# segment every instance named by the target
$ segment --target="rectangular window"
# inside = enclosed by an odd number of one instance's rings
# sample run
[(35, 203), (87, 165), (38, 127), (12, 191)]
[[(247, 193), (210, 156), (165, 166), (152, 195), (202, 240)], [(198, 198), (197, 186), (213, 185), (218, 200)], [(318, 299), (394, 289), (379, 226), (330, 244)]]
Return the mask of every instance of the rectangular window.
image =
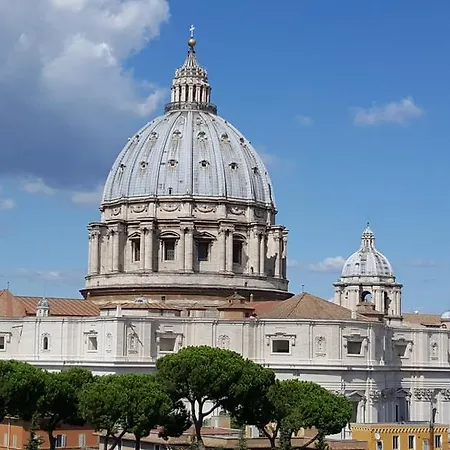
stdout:
[(408, 436), (408, 450), (415, 450), (415, 436), (410, 436), (412, 435)]
[(163, 244), (164, 248), (164, 260), (167, 261), (174, 261), (175, 259), (175, 239), (166, 239)]
[(395, 347), (396, 352), (397, 356), (402, 357), (404, 357), (406, 353), (407, 345), (405, 344), (397, 344)]
[(160, 352), (174, 352), (175, 350), (176, 337), (161, 337), (160, 340), (159, 344), (159, 348)]
[(282, 353), (287, 354), (285, 353), (290, 353), (290, 341), (288, 340), (281, 340), (276, 339), (278, 340), (272, 340), (272, 353)]
[(17, 435), (14, 434), (12, 437), (12, 447), (15, 449), (17, 449), (18, 445), (18, 439)]
[(393, 436), (392, 441), (392, 446), (393, 450), (399, 450), (399, 436)]
[(55, 438), (55, 442), (56, 448), (65, 448), (66, 446), (66, 435), (62, 434), (58, 434)]
[(442, 436), (440, 435), (435, 435), (435, 446), (434, 444), (435, 449), (438, 449), (442, 448)]
[(429, 448), (429, 441), (426, 439), (425, 438), (422, 442), (422, 450), (428, 450)]
[(383, 442), (379, 440), (380, 441), (377, 441), (376, 445), (376, 449), (379, 450), (383, 450)]
[(239, 240), (233, 240), (233, 264), (242, 265), (243, 242)]
[(97, 351), (98, 347), (98, 345), (97, 336), (89, 336), (88, 339), (88, 350), (91, 351)]
[(80, 433), (78, 437), (79, 447), (82, 449), (86, 447), (86, 435), (84, 433)]
[(197, 244), (197, 253), (198, 261), (208, 261), (209, 259), (209, 251), (210, 243), (207, 241), (199, 241)]
[(141, 258), (141, 243), (140, 239), (133, 239), (131, 244), (132, 246), (132, 261), (135, 262), (139, 262)]
[(350, 355), (359, 355), (361, 354), (362, 346), (362, 342), (360, 341), (348, 341), (347, 344), (347, 354)]
[(9, 447), (9, 437), (8, 433), (5, 433), (4, 436), (4, 444), (3, 446), (7, 448)]
[(0, 351), (4, 351), (6, 348), (6, 341), (5, 336), (0, 336)]

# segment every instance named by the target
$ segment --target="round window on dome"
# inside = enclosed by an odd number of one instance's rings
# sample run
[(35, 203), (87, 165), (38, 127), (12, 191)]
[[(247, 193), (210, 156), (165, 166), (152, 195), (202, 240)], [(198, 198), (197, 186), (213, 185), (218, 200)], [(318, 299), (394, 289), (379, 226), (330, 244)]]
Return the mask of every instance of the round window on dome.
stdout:
[(238, 164), (236, 162), (232, 162), (231, 164), (230, 162), (230, 168), (233, 170), (237, 170), (238, 168)]
[(205, 168), (209, 166), (209, 162), (207, 160), (204, 160), (200, 161), (200, 166), (203, 168)]

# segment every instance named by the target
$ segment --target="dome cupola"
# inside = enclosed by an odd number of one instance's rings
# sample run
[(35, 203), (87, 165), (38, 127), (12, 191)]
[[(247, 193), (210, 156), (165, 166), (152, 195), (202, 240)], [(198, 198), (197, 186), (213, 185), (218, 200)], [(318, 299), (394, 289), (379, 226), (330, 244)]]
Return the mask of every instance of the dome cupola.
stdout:
[(211, 91), (207, 71), (198, 64), (195, 48), (194, 27), (191, 26), (186, 61), (175, 72), (171, 92), (171, 101), (166, 105), (164, 113), (145, 125), (130, 138), (113, 164), (105, 184), (101, 207), (101, 222), (89, 225), (90, 244), (88, 273), (83, 295), (99, 302), (128, 301), (136, 293), (153, 299), (163, 297), (168, 300), (221, 303), (237, 289), (248, 297), (264, 300), (287, 298), (286, 257), (287, 229), (275, 223), (276, 211), (271, 180), (264, 163), (247, 138), (228, 121), (217, 115), (217, 107), (211, 103)]
[(349, 257), (345, 263), (340, 277), (394, 277), (394, 275), (391, 264), (384, 254), (383, 254), (375, 248), (375, 236), (368, 223), (362, 234), (361, 241), (361, 245), (360, 249)]
[(343, 267), (340, 278), (334, 285), (335, 289), (334, 302), (340, 305), (355, 311), (371, 311), (372, 315), (377, 313), (382, 317), (388, 317), (391, 322), (401, 318), (401, 284), (397, 283), (391, 264), (385, 255), (375, 248), (375, 236), (368, 223), (362, 234), (360, 248), (347, 259)]

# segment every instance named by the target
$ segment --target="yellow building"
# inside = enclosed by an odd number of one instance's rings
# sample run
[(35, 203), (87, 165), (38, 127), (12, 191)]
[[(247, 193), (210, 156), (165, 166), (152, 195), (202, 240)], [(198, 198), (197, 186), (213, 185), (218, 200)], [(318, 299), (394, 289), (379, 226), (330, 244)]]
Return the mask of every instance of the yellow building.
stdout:
[(422, 422), (423, 423), (414, 422), (412, 423), (388, 423), (366, 424), (351, 424), (352, 438), (358, 440), (363, 440), (368, 442), (368, 450), (448, 450), (449, 432), (449, 425), (436, 424), (432, 427), (430, 423)]

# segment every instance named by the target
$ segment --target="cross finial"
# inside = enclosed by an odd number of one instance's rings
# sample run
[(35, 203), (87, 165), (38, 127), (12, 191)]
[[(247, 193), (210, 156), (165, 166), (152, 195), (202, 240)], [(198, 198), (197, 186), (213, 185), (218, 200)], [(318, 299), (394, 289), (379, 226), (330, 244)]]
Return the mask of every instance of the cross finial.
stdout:
[(191, 25), (189, 29), (190, 33), (190, 37), (193, 38), (194, 36), (195, 26), (193, 25)]

